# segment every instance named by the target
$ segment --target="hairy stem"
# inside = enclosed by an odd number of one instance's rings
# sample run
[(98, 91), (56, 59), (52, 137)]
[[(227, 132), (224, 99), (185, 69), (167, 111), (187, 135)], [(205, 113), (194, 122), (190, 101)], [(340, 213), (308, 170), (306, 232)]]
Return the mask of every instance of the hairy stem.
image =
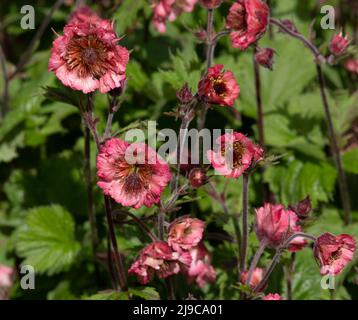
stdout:
[(290, 260), (288, 264), (289, 265), (285, 267), (285, 273), (287, 289), (287, 300), (292, 300), (293, 298), (292, 285), (294, 273), (295, 263), (295, 257), (296, 253), (292, 251), (291, 255)]
[(299, 237), (303, 237), (313, 241), (316, 241), (316, 237), (313, 236), (308, 234), (302, 233), (296, 233), (292, 235), (279, 247), (278, 247), (274, 256), (262, 279), (258, 285), (254, 288), (254, 292), (258, 292), (259, 291), (264, 287), (268, 280), (271, 274), (275, 268), (279, 261), (281, 256), (284, 251), (295, 238)]
[(264, 118), (262, 101), (261, 88), (261, 84), (260, 71), (259, 66), (255, 59), (255, 55), (256, 49), (255, 49), (253, 57), (254, 68), (255, 88), (256, 100), (257, 110), (258, 124), (259, 142), (260, 146), (264, 149), (265, 149), (265, 144), (264, 125)]
[(98, 233), (96, 217), (94, 202), (93, 195), (93, 185), (90, 159), (91, 155), (90, 144), (90, 131), (88, 127), (85, 127), (84, 138), (85, 142), (84, 143), (84, 171), (87, 188), (87, 208), (91, 231), (91, 237), (93, 253), (95, 254), (99, 243), (98, 237)]
[(251, 263), (248, 273), (246, 281), (246, 285), (248, 285), (250, 283), (253, 273), (256, 268), (261, 257), (267, 245), (268, 244), (264, 241), (261, 241), (259, 247), (256, 252)]
[(206, 66), (207, 72), (210, 67), (211, 67), (213, 60), (213, 56), (215, 47), (215, 43), (213, 38), (214, 26), (214, 10), (212, 9), (208, 9), (207, 14), (207, 41), (206, 60)]
[(9, 88), (9, 82), (7, 77), (6, 58), (1, 45), (0, 46), (0, 55), (1, 71), (3, 75), (4, 87), (3, 92), (2, 105), (0, 109), (0, 120), (4, 118), (9, 109), (9, 92), (8, 94)]
[(321, 66), (318, 63), (316, 66), (322, 100), (326, 118), (331, 144), (331, 148), (335, 162), (338, 173), (338, 180), (341, 199), (344, 212), (344, 221), (346, 225), (352, 223), (352, 220), (349, 194), (347, 180), (345, 172), (343, 169), (341, 158), (340, 149), (338, 145), (337, 137), (335, 132), (331, 114), (325, 89), (325, 81)]
[(241, 271), (247, 270), (246, 269), (247, 260), (248, 238), (248, 233), (249, 229), (248, 224), (248, 196), (249, 178), (249, 174), (245, 173), (243, 175), (243, 180), (242, 211), (243, 209), (242, 216), (242, 228), (243, 232), (242, 237), (241, 254), (240, 259), (240, 267)]
[(153, 242), (158, 241), (158, 239), (146, 225), (137, 217), (133, 214), (127, 211), (127, 215), (133, 219), (136, 224), (150, 237)]
[(20, 58), (20, 59), (13, 73), (9, 76), (9, 80), (11, 80), (16, 74), (20, 72), (27, 63), (30, 58), (36, 44), (40, 39), (42, 37), (48, 26), (54, 13), (58, 10), (65, 0), (57, 0), (48, 13), (37, 30), (36, 34), (35, 34), (27, 48)]

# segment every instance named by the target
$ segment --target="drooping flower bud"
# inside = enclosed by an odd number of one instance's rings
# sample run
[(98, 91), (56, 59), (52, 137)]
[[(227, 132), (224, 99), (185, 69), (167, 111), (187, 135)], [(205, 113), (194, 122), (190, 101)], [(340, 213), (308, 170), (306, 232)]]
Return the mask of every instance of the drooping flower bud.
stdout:
[[(260, 268), (255, 268), (255, 269), (252, 274), (249, 285), (252, 289), (256, 287), (262, 280), (264, 275), (264, 269)], [(248, 273), (248, 271), (243, 271), (241, 274), (240, 279), (241, 283), (246, 284)]]
[(256, 52), (255, 57), (255, 61), (260, 65), (270, 70), (274, 69), (273, 68), (274, 59), (274, 55), (275, 51), (273, 49), (269, 48), (261, 48)]
[(343, 36), (342, 31), (341, 33), (334, 35), (331, 40), (329, 46), (329, 48), (332, 54), (337, 57), (342, 55), (346, 52), (348, 47), (350, 43), (349, 39), (348, 41), (348, 36)]
[[(283, 19), (285, 20), (281, 20), (281, 22), (285, 27), (291, 31), (296, 32), (294, 33), (298, 33), (298, 31), (295, 25), (292, 20), (287, 19)], [(281, 30), (280, 30), (281, 32), (283, 31)]]
[(194, 34), (199, 42), (206, 42), (207, 40), (207, 34), (206, 30), (202, 29), (195, 31)]
[(320, 271), (322, 275), (330, 274), (335, 275), (340, 274), (348, 263), (352, 260), (356, 249), (356, 243), (353, 237), (347, 234), (343, 234), (336, 236), (329, 233), (325, 233), (318, 237), (313, 248), (315, 257), (320, 267)]
[(345, 69), (350, 72), (354, 74), (358, 74), (358, 59), (356, 59), (352, 57), (353, 58), (349, 58), (345, 63)]
[(207, 9), (214, 9), (220, 6), (222, 2), (222, 0), (199, 0), (199, 2), (201, 5), (203, 7)]
[(295, 212), (300, 219), (306, 219), (311, 211), (312, 210), (312, 206), (310, 197), (308, 195), (307, 197), (297, 203), (297, 205), (291, 205), (290, 204), (289, 209)]
[(195, 168), (191, 170), (189, 174), (189, 181), (192, 187), (194, 188), (198, 188), (202, 186), (207, 183), (207, 178), (205, 170), (204, 170), (200, 168)]
[(193, 97), (191, 90), (188, 85), (189, 84), (185, 83), (182, 88), (178, 91), (176, 95), (177, 95), (178, 100), (183, 104), (187, 104), (192, 101)]

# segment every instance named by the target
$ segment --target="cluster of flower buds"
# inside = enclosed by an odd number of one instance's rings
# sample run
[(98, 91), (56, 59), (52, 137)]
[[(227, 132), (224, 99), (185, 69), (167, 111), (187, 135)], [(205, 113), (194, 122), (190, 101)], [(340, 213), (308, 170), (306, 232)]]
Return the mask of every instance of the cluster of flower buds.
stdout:
[(166, 278), (172, 275), (181, 272), (187, 276), (189, 284), (194, 281), (201, 287), (207, 283), (215, 280), (216, 274), (214, 269), (211, 265), (211, 258), (205, 246), (202, 241), (205, 227), (205, 223), (198, 219), (183, 216), (175, 220), (169, 227), (167, 241), (158, 241), (151, 244), (144, 248), (139, 255), (138, 259), (134, 262), (129, 270), (130, 274), (136, 275), (140, 283), (146, 284), (152, 280), (155, 273), (161, 278)]

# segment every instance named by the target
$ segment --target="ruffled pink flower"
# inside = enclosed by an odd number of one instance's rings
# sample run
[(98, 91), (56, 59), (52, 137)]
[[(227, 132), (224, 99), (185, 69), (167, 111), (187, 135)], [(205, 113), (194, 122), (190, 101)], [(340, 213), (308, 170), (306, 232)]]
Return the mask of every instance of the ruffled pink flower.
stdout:
[(6, 289), (11, 287), (13, 282), (13, 278), (15, 274), (15, 272), (13, 268), (4, 265), (0, 265), (0, 289)]
[(325, 233), (320, 236), (317, 239), (314, 246), (314, 254), (317, 261), (320, 267), (320, 271), (322, 275), (330, 274), (335, 275), (340, 274), (348, 263), (352, 260), (356, 249), (356, 243), (353, 237), (347, 234), (343, 234), (336, 236), (329, 233)]
[[(249, 285), (250, 285), (251, 288), (255, 288), (262, 280), (264, 275), (264, 269), (260, 268), (255, 268), (254, 272), (252, 274)], [(241, 273), (240, 279), (243, 284), (246, 284), (248, 273), (248, 271), (245, 271)]]
[(261, 299), (264, 300), (283, 300), (283, 299), (279, 294), (275, 293), (276, 294), (270, 293), (268, 294)]
[(345, 69), (350, 72), (353, 73), (358, 74), (358, 59), (352, 58), (350, 58), (346, 60), (345, 65)]
[(266, 31), (269, 20), (269, 8), (266, 3), (260, 0), (237, 0), (231, 7), (227, 19), (226, 28), (233, 30), (230, 34), (230, 37), (233, 47), (244, 50), (261, 38)]
[(154, 26), (158, 32), (162, 33), (166, 33), (166, 25), (167, 21), (173, 22), (182, 12), (192, 12), (197, 1), (198, 0), (154, 0), (152, 4), (153, 12), (153, 16), (152, 21)]
[(184, 250), (188, 250), (198, 245), (198, 244), (202, 239), (205, 227), (205, 223), (198, 219), (184, 216), (177, 219), (171, 224), (169, 229), (168, 236), (168, 244), (176, 251), (180, 252)]
[(117, 45), (119, 39), (115, 32), (111, 21), (101, 19), (88, 8), (84, 7), (74, 12), (64, 30), (63, 35), (58, 37), (53, 43), (48, 69), (54, 72), (58, 79), (65, 85), (75, 90), (79, 90), (86, 94), (97, 89), (102, 93), (106, 93), (111, 90), (116, 88), (120, 88), (126, 78), (126, 66), (129, 60), (129, 53), (127, 49), (121, 46)]
[(226, 106), (233, 106), (235, 101), (239, 97), (240, 89), (236, 81), (234, 74), (230, 71), (222, 71), (224, 65), (216, 65), (213, 67), (209, 68), (208, 72), (200, 81), (198, 87), (198, 91), (200, 96), (205, 99), (208, 103), (212, 104), (216, 104)]
[(332, 54), (336, 56), (340, 56), (346, 52), (348, 47), (350, 43), (349, 39), (348, 41), (348, 36), (343, 36), (342, 31), (341, 33), (334, 35), (331, 40), (329, 46), (329, 48)]
[[(298, 216), (291, 210), (285, 210), (283, 206), (266, 203), (264, 206), (256, 210), (255, 232), (260, 241), (265, 241), (270, 247), (278, 247), (292, 234), (301, 232), (301, 226), (298, 224), (299, 220)], [(303, 248), (307, 243), (305, 239), (301, 237), (298, 237), (290, 242), (289, 251), (297, 251)]]
[(252, 143), (250, 139), (238, 132), (224, 134), (215, 141), (219, 146), (216, 151), (210, 150), (207, 153), (208, 159), (216, 172), (229, 178), (238, 178), (254, 164), (263, 158), (263, 150), (258, 146)]
[(103, 190), (106, 195), (110, 196), (117, 202), (123, 205), (135, 208), (139, 208), (144, 205), (148, 207), (159, 202), (160, 196), (171, 177), (168, 164), (158, 156), (155, 151), (143, 143), (136, 143), (130, 144), (122, 140), (116, 138), (112, 138), (103, 145), (97, 158), (97, 175), (100, 180), (97, 184)]
[(130, 274), (136, 275), (138, 280), (142, 285), (149, 283), (153, 278), (154, 274), (157, 274), (159, 278), (166, 278), (180, 272), (182, 266), (190, 267), (191, 257), (188, 252), (179, 253), (172, 250), (166, 241), (156, 241), (146, 247), (141, 251), (137, 260), (133, 263), (128, 272)]
[(216, 274), (215, 270), (211, 264), (211, 258), (209, 253), (203, 243), (199, 243), (199, 245), (189, 250), (192, 260), (189, 268), (184, 267), (184, 273), (187, 273), (189, 283), (196, 282), (199, 287), (203, 287), (206, 284), (210, 282), (214, 282), (216, 278)]

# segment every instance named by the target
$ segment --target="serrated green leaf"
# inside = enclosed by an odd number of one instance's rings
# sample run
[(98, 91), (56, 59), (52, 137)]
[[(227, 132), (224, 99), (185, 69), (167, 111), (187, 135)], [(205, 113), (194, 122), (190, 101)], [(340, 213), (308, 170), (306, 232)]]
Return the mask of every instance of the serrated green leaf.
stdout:
[(160, 298), (159, 293), (154, 289), (156, 288), (149, 287), (146, 287), (142, 288), (131, 288), (129, 289), (129, 293), (137, 297), (147, 300), (160, 300)]
[(355, 174), (358, 174), (358, 147), (351, 149), (346, 152), (342, 155), (342, 160), (344, 169), (348, 172)]
[(24, 225), (17, 230), (15, 236), (15, 247), (18, 254), (25, 259), (22, 264), (32, 265), (37, 273), (44, 273), (51, 275), (68, 270), (71, 265), (74, 261), (80, 249), (80, 244), (76, 241), (74, 236), (75, 226), (71, 214), (62, 207), (58, 205), (39, 207), (29, 210)]

